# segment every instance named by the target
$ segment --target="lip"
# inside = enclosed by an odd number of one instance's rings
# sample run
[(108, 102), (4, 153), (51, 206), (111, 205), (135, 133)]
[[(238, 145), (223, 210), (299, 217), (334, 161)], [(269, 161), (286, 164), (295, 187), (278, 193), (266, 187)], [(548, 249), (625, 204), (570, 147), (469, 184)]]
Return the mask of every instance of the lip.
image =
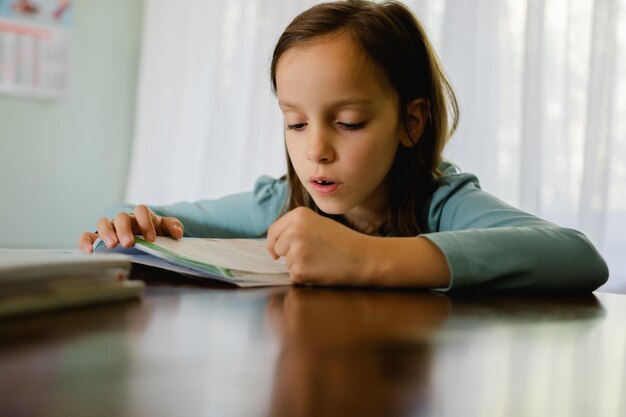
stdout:
[[(315, 177), (309, 177), (309, 183), (311, 184), (311, 188), (319, 195), (323, 196), (327, 196), (334, 193), (339, 189), (340, 189), (343, 184), (332, 178), (323, 176), (319, 176)], [(318, 181), (332, 182), (332, 184), (326, 185), (319, 184)]]

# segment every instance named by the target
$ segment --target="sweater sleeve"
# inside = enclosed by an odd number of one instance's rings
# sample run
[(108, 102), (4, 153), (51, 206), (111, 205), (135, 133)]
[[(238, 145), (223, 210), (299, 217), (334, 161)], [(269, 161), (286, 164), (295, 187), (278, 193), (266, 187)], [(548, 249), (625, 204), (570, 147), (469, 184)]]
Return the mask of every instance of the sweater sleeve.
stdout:
[[(253, 191), (230, 195), (219, 199), (211, 200), (202, 200), (194, 202), (183, 202), (170, 205), (158, 206), (149, 206), (157, 215), (177, 218), (183, 223), (186, 237), (244, 238), (250, 238), (261, 237), (278, 217), (286, 195), (286, 181), (264, 176), (256, 181)], [(112, 219), (117, 213), (124, 212), (132, 213), (134, 206), (126, 204), (118, 204), (108, 208), (104, 215)]]
[(455, 172), (455, 168), (449, 165), (442, 185), (436, 190), (431, 201), (428, 214), (428, 233), (420, 235), (438, 246), (445, 256), (451, 272), (451, 283), (445, 290), (463, 289), (554, 291), (592, 291), (608, 280), (608, 269), (606, 263), (588, 239), (579, 231), (561, 227), (510, 206), (493, 196), (481, 190), (478, 180), (474, 175)]

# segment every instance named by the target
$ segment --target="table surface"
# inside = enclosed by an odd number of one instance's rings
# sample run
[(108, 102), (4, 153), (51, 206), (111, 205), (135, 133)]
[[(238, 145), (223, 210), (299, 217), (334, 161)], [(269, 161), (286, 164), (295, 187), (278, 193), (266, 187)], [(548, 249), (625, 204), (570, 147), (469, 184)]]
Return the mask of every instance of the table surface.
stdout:
[(449, 295), (427, 292), (290, 287), (241, 290), (177, 279), (149, 278), (143, 301), (64, 311), (0, 321), (0, 416), (272, 416), (534, 416), (626, 416), (626, 295), (598, 293), (574, 296), (485, 294)]

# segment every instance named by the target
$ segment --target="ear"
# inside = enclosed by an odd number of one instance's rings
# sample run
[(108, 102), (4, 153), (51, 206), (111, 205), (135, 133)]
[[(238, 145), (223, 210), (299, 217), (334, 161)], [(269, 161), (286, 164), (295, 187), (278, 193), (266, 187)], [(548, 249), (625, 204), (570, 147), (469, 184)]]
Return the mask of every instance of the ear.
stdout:
[(415, 146), (420, 139), (430, 116), (430, 107), (427, 100), (423, 98), (418, 98), (408, 103), (405, 124), (405, 131), (401, 141), (402, 145), (408, 148)]

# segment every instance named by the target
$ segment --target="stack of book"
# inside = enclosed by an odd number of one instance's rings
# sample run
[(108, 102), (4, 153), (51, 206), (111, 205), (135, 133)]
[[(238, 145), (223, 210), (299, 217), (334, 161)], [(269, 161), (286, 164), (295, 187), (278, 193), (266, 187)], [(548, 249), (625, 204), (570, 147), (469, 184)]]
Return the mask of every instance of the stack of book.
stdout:
[(22, 313), (42, 311), (138, 298), (143, 294), (144, 282), (127, 280), (130, 272), (131, 262), (130, 257), (119, 255), (87, 256), (74, 251), (44, 250), (0, 249), (0, 317), (14, 316)]

